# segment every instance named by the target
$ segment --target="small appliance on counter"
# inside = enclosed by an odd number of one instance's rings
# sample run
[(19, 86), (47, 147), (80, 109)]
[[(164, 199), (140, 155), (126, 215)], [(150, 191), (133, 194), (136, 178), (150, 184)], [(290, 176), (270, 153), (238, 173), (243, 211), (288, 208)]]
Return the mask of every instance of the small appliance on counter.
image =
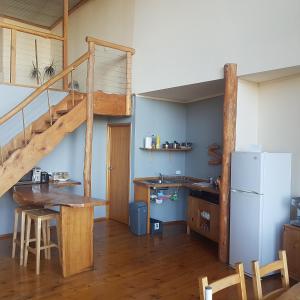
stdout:
[(38, 183), (41, 182), (41, 168), (37, 167), (36, 167), (32, 169), (32, 182)]
[(49, 174), (47, 172), (43, 171), (42, 173), (41, 171), (41, 178), (40, 182), (43, 183), (49, 183)]
[(300, 197), (294, 197), (296, 198), (292, 198), (291, 202), (290, 215), (290, 220), (291, 218), (290, 224), (296, 226), (300, 227)]
[(52, 175), (53, 181), (62, 181), (62, 182), (66, 181), (70, 179), (70, 175), (69, 172), (53, 172)]

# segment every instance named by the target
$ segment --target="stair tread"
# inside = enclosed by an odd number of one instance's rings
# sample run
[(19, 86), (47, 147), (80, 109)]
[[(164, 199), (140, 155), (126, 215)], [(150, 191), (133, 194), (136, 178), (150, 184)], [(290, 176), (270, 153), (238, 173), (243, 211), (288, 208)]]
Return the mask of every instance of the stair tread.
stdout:
[(46, 130), (48, 129), (35, 129), (37, 130), (32, 130), (32, 133), (37, 134), (38, 134), (42, 133)]
[(71, 110), (67, 109), (63, 109), (55, 111), (56, 114), (63, 115), (69, 112)]
[[(53, 124), (59, 119), (57, 118), (53, 118), (52, 120), (52, 124)], [(47, 124), (51, 124), (51, 120), (47, 120), (45, 121)]]
[(22, 149), (22, 147), (18, 147), (12, 150), (9, 150), (8, 152), (9, 156), (10, 156), (15, 152), (18, 150)]

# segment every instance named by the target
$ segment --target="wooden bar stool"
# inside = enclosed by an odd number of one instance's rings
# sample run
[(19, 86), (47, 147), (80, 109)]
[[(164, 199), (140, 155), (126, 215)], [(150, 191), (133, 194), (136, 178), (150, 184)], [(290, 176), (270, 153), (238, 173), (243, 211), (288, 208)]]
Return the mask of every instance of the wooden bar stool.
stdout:
[[(39, 209), (39, 207), (27, 206), (23, 206), (25, 207), (19, 207), (15, 208), (14, 215), (14, 226), (13, 239), (12, 254), (12, 258), (15, 258), (16, 250), (16, 245), (20, 246), (20, 266), (22, 266), (23, 265), (24, 249), (25, 226), (26, 213), (29, 211), (36, 209)], [(18, 240), (17, 236), (18, 230), (18, 226), (20, 216), (22, 217), (21, 218), (20, 239)]]
[[(51, 256), (50, 252), (52, 247), (58, 248), (59, 252), (59, 260), (61, 259), (60, 246), (60, 217), (59, 212), (54, 211), (49, 209), (37, 209), (39, 210), (28, 211), (26, 214), (27, 221), (26, 228), (25, 253), (24, 262), (24, 266), (27, 266), (28, 256), (28, 251), (36, 255), (36, 274), (38, 275), (40, 272), (40, 254), (41, 250), (45, 250), (45, 258), (50, 260)], [(50, 237), (50, 221), (56, 220), (57, 236), (57, 244), (51, 242)], [(32, 219), (35, 223), (35, 238), (30, 238), (31, 225)], [(45, 245), (41, 246), (41, 235), (43, 229), (43, 236), (44, 244)], [(36, 244), (34, 248), (30, 246), (30, 242), (33, 242), (34, 240)]]

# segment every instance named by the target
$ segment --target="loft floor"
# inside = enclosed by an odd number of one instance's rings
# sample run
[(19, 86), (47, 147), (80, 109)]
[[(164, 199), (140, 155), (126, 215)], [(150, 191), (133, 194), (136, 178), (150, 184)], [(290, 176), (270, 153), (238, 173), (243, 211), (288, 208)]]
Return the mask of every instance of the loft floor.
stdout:
[[(198, 276), (208, 275), (209, 281), (217, 279), (232, 273), (231, 268), (217, 261), (217, 245), (196, 235), (186, 236), (184, 224), (173, 224), (165, 226), (163, 238), (156, 236), (134, 237), (125, 225), (112, 221), (103, 221), (95, 223), (94, 234), (94, 248), (95, 270), (65, 279), (59, 276), (58, 257), (53, 253), (52, 260), (47, 262), (42, 254), (40, 277), (35, 275), (34, 257), (30, 255), (28, 268), (19, 268), (18, 259), (10, 259), (11, 239), (0, 240), (0, 299), (20, 300), (29, 299), (99, 299), (104, 300), (137, 299), (148, 300), (168, 299), (172, 300), (199, 299), (197, 280)], [(235, 299), (235, 288), (217, 296), (213, 300), (224, 299)], [(266, 283), (268, 290), (278, 286), (279, 278), (270, 278)], [(253, 299), (252, 294), (251, 280), (247, 278), (248, 299)]]

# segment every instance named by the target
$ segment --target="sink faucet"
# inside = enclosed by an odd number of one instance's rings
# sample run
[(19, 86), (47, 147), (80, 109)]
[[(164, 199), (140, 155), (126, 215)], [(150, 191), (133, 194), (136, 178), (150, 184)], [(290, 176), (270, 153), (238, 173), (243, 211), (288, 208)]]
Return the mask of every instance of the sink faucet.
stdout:
[(162, 173), (159, 173), (159, 180), (162, 184), (164, 177)]

